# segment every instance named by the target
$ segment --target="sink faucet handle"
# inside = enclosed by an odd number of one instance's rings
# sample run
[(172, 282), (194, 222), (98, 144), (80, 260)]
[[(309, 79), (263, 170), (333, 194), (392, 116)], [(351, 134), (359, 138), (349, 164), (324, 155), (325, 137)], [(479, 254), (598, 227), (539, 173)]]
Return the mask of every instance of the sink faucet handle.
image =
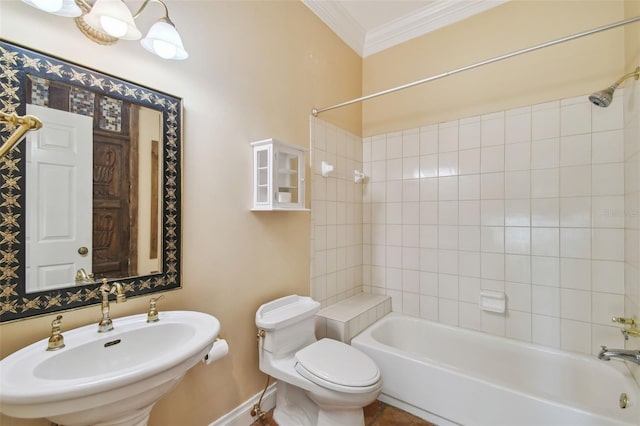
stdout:
[(62, 315), (58, 315), (51, 323), (52, 328), (51, 335), (48, 341), (47, 351), (52, 351), (60, 349), (65, 347), (64, 339), (61, 333), (61, 323)]
[(155, 298), (151, 298), (149, 302), (149, 308), (147, 320), (148, 323), (152, 322), (156, 322), (159, 321), (159, 314), (157, 310), (156, 303), (160, 300), (164, 298), (164, 294), (160, 296)]

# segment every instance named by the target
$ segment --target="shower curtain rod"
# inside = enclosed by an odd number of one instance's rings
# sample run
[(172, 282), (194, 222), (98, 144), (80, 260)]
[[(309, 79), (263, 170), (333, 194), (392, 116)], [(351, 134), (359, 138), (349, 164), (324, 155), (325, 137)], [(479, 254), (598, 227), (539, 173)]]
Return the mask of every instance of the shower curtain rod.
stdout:
[(320, 109), (313, 108), (311, 112), (315, 118), (320, 113), (367, 100), (384, 95), (409, 88), (475, 68), (496, 62), (516, 56), (569, 41), (586, 36), (640, 21), (640, 16), (636, 16), (628, 19), (585, 31), (516, 51), (479, 62), (419, 80), (392, 88), (354, 99)]

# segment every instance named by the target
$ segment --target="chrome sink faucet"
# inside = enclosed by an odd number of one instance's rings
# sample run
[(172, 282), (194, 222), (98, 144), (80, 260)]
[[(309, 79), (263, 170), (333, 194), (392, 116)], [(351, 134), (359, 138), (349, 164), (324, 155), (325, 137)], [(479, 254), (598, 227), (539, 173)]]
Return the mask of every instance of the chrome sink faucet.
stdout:
[(114, 329), (110, 315), (109, 294), (116, 294), (116, 303), (126, 302), (126, 298), (123, 285), (121, 283), (115, 282), (111, 285), (107, 284), (107, 279), (103, 278), (100, 288), (102, 299), (101, 306), (102, 318), (98, 325), (98, 332), (107, 332)]
[(607, 348), (607, 346), (601, 346), (601, 350), (598, 355), (598, 359), (608, 361), (612, 358), (616, 358), (635, 363), (640, 365), (640, 350), (611, 349)]

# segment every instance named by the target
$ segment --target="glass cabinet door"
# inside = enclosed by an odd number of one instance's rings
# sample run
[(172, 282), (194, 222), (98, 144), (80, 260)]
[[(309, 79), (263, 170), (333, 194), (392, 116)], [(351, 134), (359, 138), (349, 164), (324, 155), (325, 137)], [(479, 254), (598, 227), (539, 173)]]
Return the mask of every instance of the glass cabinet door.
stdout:
[(263, 141), (252, 142), (254, 157), (254, 181), (253, 210), (305, 210), (305, 166), (305, 148), (284, 143), (274, 139), (261, 140)]

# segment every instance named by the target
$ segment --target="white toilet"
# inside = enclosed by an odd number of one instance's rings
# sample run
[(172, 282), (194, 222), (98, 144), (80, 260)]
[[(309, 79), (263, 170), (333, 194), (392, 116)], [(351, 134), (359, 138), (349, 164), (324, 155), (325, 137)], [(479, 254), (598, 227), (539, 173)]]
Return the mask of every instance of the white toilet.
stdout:
[(374, 401), (382, 390), (381, 374), (377, 366), (368, 356), (345, 343), (330, 339), (315, 340), (315, 316), (321, 305), (309, 297), (291, 295), (263, 304), (256, 313), (256, 324), (262, 332), (259, 341), (259, 369), (278, 380), (274, 418), (279, 426), (364, 426), (363, 407)]

